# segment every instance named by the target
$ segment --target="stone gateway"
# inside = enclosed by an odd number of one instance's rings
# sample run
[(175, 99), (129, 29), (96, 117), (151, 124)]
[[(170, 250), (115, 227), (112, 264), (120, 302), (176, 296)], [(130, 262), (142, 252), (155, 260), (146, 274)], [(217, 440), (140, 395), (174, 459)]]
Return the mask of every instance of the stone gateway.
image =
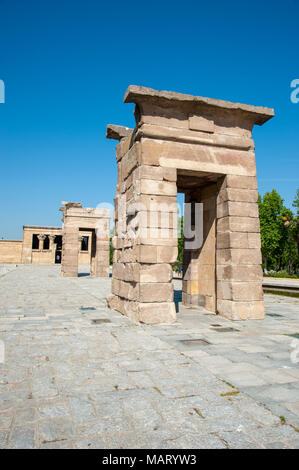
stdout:
[(264, 306), (262, 284), (261, 253), (255, 154), (251, 130), (255, 124), (262, 125), (275, 115), (272, 109), (134, 86), (130, 86), (125, 94), (124, 103), (135, 103), (135, 130), (108, 124), (107, 137), (119, 141), (116, 150), (118, 176), (115, 203), (115, 223), (116, 233), (113, 239), (114, 253), (112, 283), (112, 294), (108, 299), (108, 305), (134, 320), (151, 324), (175, 321), (176, 317), (172, 281), (172, 264), (176, 261), (178, 252), (177, 227), (177, 193), (183, 193), (191, 208), (191, 229), (195, 229), (196, 207), (200, 202), (202, 209), (202, 245), (191, 248), (185, 243), (183, 262), (183, 304), (191, 306), (199, 306), (232, 320), (264, 319)]

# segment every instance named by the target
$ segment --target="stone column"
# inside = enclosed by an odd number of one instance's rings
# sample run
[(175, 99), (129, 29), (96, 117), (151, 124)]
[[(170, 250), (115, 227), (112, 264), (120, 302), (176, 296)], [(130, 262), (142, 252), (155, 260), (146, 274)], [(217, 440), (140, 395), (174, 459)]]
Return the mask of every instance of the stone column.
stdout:
[(256, 177), (228, 175), (219, 184), (219, 194), (217, 198), (217, 252), (216, 256), (217, 268), (217, 309), (219, 314), (233, 320), (252, 319), (260, 319), (265, 318), (262, 283), (263, 275), (261, 265), (261, 249), (259, 215), (257, 202), (258, 198)]
[(54, 241), (56, 237), (56, 235), (49, 235), (49, 238), (50, 244), (49, 248), (52, 254), (52, 261), (54, 265), (55, 263), (55, 259), (56, 247)]
[(153, 166), (148, 162), (140, 165), (140, 143), (136, 142), (131, 148), (126, 148), (124, 143), (123, 153), (117, 151), (119, 177), (115, 202), (116, 214), (115, 224), (116, 228), (116, 236), (113, 241), (115, 251), (113, 268), (112, 295), (108, 300), (109, 306), (118, 310), (133, 320), (151, 324), (162, 322), (173, 322), (176, 317), (175, 306), (173, 301), (172, 264), (177, 260), (177, 207), (176, 168), (161, 168)]
[(62, 275), (65, 277), (77, 277), (78, 275), (78, 228), (72, 227), (73, 226), (68, 227), (66, 223), (63, 233), (62, 254)]
[(31, 264), (32, 262), (32, 239), (33, 235), (31, 230), (27, 230), (23, 227), (23, 235), (22, 254), (22, 263), (27, 264)]
[(137, 199), (140, 203), (139, 218), (138, 222), (140, 230), (140, 236), (137, 240), (137, 261), (139, 265), (139, 279), (137, 295), (138, 305), (138, 320), (145, 323), (173, 322), (176, 317), (172, 279), (172, 265), (178, 258), (177, 209), (176, 169), (158, 168), (145, 165), (140, 165), (139, 172), (140, 195)]
[(92, 275), (96, 277), (109, 277), (109, 264), (110, 254), (109, 223), (109, 219), (103, 219), (98, 221), (96, 231), (95, 230), (96, 242), (94, 264)]
[(43, 249), (43, 243), (46, 237), (46, 235), (44, 234), (40, 234), (38, 235), (39, 243), (39, 250), (42, 251)]

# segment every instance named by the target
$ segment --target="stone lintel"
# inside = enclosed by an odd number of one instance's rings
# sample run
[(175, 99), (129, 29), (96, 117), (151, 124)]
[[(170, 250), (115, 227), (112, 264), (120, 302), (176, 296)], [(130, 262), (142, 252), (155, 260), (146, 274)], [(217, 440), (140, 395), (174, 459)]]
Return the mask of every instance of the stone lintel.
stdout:
[(210, 98), (166, 91), (160, 91), (145, 87), (130, 85), (125, 93), (124, 100), (125, 103), (134, 103), (141, 105), (144, 103), (149, 103), (163, 107), (179, 108), (184, 104), (190, 107), (190, 113), (194, 110), (194, 106), (199, 105), (204, 105), (216, 113), (220, 110), (224, 110), (233, 113), (240, 113), (247, 115), (253, 124), (263, 125), (263, 124), (274, 116), (274, 110), (270, 108), (237, 103)]
[(60, 231), (62, 230), (61, 227), (45, 226), (39, 226), (27, 225), (23, 225), (23, 230), (26, 229), (35, 229), (52, 230)]
[(61, 201), (61, 205), (62, 203), (67, 209), (71, 207), (82, 208), (82, 203), (80, 202), (73, 202)]
[(100, 209), (92, 208), (71, 208), (65, 212), (64, 215), (68, 217), (91, 218), (110, 218), (110, 211), (109, 209), (105, 209), (99, 208)]
[(106, 138), (110, 139), (119, 140), (128, 136), (134, 130), (127, 127), (118, 125), (108, 124), (107, 127), (106, 134)]

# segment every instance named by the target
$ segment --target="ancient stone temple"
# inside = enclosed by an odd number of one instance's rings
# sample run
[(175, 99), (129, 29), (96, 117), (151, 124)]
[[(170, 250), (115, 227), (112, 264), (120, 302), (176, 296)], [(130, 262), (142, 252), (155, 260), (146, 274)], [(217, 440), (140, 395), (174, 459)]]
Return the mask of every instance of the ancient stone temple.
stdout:
[(62, 245), (62, 262), (61, 271), (63, 276), (68, 277), (78, 277), (78, 258), (83, 246), (88, 249), (86, 251), (90, 250), (90, 275), (97, 277), (109, 277), (110, 237), (110, 211), (106, 209), (83, 208), (81, 203), (63, 202), (64, 206), (59, 209), (63, 212)]
[(147, 323), (172, 322), (177, 317), (173, 300), (172, 265), (177, 259), (177, 193), (183, 193), (190, 208), (189, 226), (184, 229), (185, 243), (183, 269), (183, 304), (194, 307), (199, 306), (233, 320), (264, 319), (264, 308), (262, 284), (261, 253), (255, 154), (251, 131), (255, 124), (262, 125), (275, 114), (272, 109), (134, 86), (130, 86), (125, 94), (124, 103), (135, 103), (135, 115), (136, 125), (134, 130), (118, 126), (108, 125), (106, 137), (119, 140), (116, 150), (118, 177), (115, 205), (116, 235), (113, 240), (114, 250), (112, 293), (108, 300), (110, 306), (133, 319)]

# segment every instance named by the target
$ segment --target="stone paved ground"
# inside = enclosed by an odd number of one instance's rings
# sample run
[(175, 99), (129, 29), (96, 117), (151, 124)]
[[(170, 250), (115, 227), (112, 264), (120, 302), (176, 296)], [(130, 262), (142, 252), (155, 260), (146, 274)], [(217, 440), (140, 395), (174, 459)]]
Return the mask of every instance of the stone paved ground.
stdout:
[[(61, 278), (58, 266), (19, 266), (0, 276), (0, 337), (5, 343), (5, 362), (0, 365), (0, 448), (283, 448), (299, 448), (299, 364), (291, 361), (293, 334), (299, 334), (298, 299), (266, 295), (267, 317), (266, 321), (231, 322), (203, 311), (181, 308), (175, 325), (150, 326), (133, 324), (121, 315), (106, 308), (104, 299), (110, 288), (110, 280), (93, 279), (83, 274), (77, 279)], [(189, 340), (206, 340), (209, 344), (203, 345), (196, 341), (185, 343)], [(235, 328), (229, 331), (220, 328)]]

